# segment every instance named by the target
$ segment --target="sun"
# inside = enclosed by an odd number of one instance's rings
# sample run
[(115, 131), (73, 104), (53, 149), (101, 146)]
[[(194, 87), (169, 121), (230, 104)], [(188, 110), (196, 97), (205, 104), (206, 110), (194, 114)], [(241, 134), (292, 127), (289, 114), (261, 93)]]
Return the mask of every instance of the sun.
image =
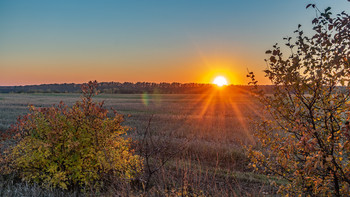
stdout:
[(226, 78), (222, 76), (218, 76), (214, 79), (213, 84), (215, 84), (220, 87), (222, 87), (224, 85), (228, 85)]

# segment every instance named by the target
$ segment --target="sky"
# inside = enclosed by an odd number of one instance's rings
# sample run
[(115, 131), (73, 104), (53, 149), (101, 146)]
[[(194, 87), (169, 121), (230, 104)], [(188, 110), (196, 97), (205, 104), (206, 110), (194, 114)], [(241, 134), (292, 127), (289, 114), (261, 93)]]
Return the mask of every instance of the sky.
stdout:
[(315, 15), (315, 10), (305, 8), (308, 3), (315, 3), (322, 11), (330, 5), (334, 14), (350, 10), (350, 3), (346, 0), (320, 0), (316, 1), (302, 0), (202, 0), (97, 0), (0, 0), (0, 86), (58, 83), (83, 83), (93, 79), (102, 82), (151, 82), (210, 83), (218, 74), (226, 77), (230, 84), (246, 84), (250, 81), (246, 78), (247, 70), (254, 71), (260, 84), (269, 84), (262, 71), (267, 67), (264, 60), (268, 56), (264, 53), (276, 43), (283, 44), (283, 37), (292, 36), (299, 23), (305, 31), (311, 33), (311, 22)]

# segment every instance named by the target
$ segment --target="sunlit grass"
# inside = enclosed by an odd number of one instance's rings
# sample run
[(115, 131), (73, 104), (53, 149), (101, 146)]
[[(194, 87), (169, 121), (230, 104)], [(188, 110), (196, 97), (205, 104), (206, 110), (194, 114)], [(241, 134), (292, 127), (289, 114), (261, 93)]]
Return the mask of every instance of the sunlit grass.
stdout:
[[(223, 88), (214, 88), (204, 94), (168, 94), (148, 95), (148, 106), (143, 102), (141, 94), (103, 94), (99, 95), (94, 99), (97, 101), (105, 101), (105, 107), (108, 109), (114, 108), (120, 113), (125, 115), (125, 121), (122, 125), (128, 125), (133, 129), (129, 131), (129, 136), (136, 140), (140, 139), (136, 131), (144, 131), (147, 126), (150, 117), (152, 117), (151, 125), (152, 135), (157, 139), (166, 142), (169, 147), (178, 147), (182, 145), (184, 141), (188, 141), (186, 150), (181, 154), (176, 156), (170, 161), (169, 165), (177, 165), (176, 162), (181, 161), (189, 162), (198, 167), (209, 170), (210, 175), (196, 174), (200, 180), (206, 176), (211, 176), (213, 181), (207, 184), (214, 184), (216, 179), (223, 179), (225, 172), (240, 174), (245, 174), (249, 169), (246, 156), (244, 155), (241, 143), (253, 143), (249, 121), (249, 117), (255, 118), (259, 118), (259, 113), (255, 110), (256, 104), (248, 94), (235, 94), (228, 92)], [(32, 104), (36, 106), (47, 107), (57, 103), (62, 100), (68, 105), (72, 105), (81, 96), (78, 94), (52, 94), (48, 95), (44, 94), (0, 94), (0, 110), (0, 127), (5, 128), (16, 121), (16, 117), (28, 112), (27, 105)], [(242, 184), (240, 191), (244, 192), (248, 189), (245, 178), (238, 178), (237, 182), (231, 182), (226, 184)], [(180, 172), (194, 173), (194, 169), (186, 168)], [(258, 185), (265, 184), (263, 180), (253, 183)], [(212, 174), (215, 169), (221, 169), (216, 174)], [(171, 173), (166, 170), (162, 173)], [(202, 182), (201, 185), (206, 183)]]

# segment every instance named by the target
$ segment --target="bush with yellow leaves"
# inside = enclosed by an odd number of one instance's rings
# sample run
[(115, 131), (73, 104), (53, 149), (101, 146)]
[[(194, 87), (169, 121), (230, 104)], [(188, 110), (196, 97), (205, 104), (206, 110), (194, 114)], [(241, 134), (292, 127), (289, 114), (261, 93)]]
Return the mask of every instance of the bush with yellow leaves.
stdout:
[(141, 171), (141, 158), (130, 149), (131, 140), (126, 138), (126, 133), (127, 127), (121, 125), (123, 117), (115, 112), (112, 118), (107, 117), (107, 110), (103, 108), (103, 102), (99, 103), (93, 102), (92, 97), (96, 94), (97, 81), (82, 85), (83, 95), (82, 100), (75, 103), (72, 107), (68, 107), (62, 101), (58, 106), (54, 106), (49, 108), (36, 108), (31, 105), (29, 114), (19, 119), (12, 129), (13, 135), (17, 136), (17, 141), (16, 145), (9, 148), (5, 154), (4, 162), (7, 164), (2, 166), (2, 171), (8, 173), (17, 173), (23, 180), (50, 187), (59, 187), (63, 189), (87, 188), (98, 189), (102, 187), (110, 177), (117, 178), (126, 182), (130, 180)]

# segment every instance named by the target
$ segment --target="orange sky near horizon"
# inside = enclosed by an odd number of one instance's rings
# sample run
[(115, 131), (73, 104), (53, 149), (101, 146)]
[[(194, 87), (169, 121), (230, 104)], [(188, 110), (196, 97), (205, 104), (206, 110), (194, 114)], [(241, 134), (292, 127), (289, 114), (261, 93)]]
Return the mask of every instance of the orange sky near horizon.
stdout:
[[(5, 67), (1, 69), (0, 85), (4, 86), (13, 85), (29, 85), (59, 83), (84, 83), (91, 80), (96, 80), (99, 82), (108, 82), (112, 81), (119, 82), (154, 82), (158, 83), (162, 82), (199, 83), (212, 83), (215, 77), (221, 75), (227, 79), (229, 84), (247, 84), (248, 80), (246, 77), (248, 66), (241, 66), (250, 61), (242, 60), (237, 57), (227, 54), (219, 54), (211, 55), (201, 53), (194, 55), (197, 58), (178, 58), (173, 61), (170, 57), (167, 59), (157, 59), (153, 60), (148, 63), (143, 62), (144, 67), (132, 66), (142, 63), (138, 61), (119, 61), (115, 58), (98, 59), (93, 59), (87, 58), (87, 60), (70, 58), (64, 58), (57, 60), (47, 58), (31, 57), (20, 60), (18, 59), (2, 60), (2, 63), (12, 65), (11, 67)], [(256, 59), (252, 64), (257, 64), (259, 63)], [(125, 66), (115, 66), (117, 65), (127, 65)]]
[(264, 59), (268, 57), (264, 53), (276, 43), (283, 45), (283, 37), (291, 35), (300, 23), (307, 34), (311, 32), (311, 22), (315, 15), (314, 10), (304, 8), (309, 3), (316, 3), (321, 10), (331, 6), (334, 14), (350, 9), (350, 3), (344, 0), (311, 0), (307, 3), (303, 0), (287, 1), (268, 0), (264, 1), (251, 0), (247, 1), (234, 0), (230, 1), (190, 0), (164, 1), (156, 0), (142, 1), (100, 0), (51, 1), (41, 0), (32, 1), (22, 0), (0, 1), (0, 86), (49, 84), (54, 83), (82, 83), (92, 80), (100, 82), (150, 82), (211, 83), (217, 75), (225, 76), (229, 84), (247, 85), (250, 79), (246, 78), (248, 70), (254, 72), (260, 84), (270, 84), (262, 71), (267, 68)]

